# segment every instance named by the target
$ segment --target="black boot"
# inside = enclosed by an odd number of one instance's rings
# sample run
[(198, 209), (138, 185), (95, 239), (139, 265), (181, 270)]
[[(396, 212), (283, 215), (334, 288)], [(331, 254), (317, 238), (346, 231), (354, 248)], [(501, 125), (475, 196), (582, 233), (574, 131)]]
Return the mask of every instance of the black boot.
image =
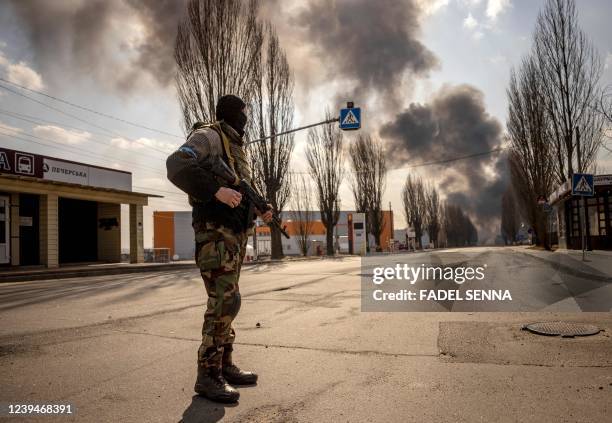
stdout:
[(233, 364), (229, 365), (224, 365), (222, 373), (224, 377), (230, 384), (237, 385), (248, 385), (255, 384), (258, 378), (257, 374), (248, 371), (244, 371), (239, 368), (236, 365)]
[(207, 368), (198, 364), (198, 374), (194, 389), (195, 392), (211, 400), (219, 402), (230, 403), (237, 402), (240, 395), (238, 391), (227, 383), (222, 374), (219, 368), (212, 367)]
[(242, 370), (233, 364), (232, 356), (233, 350), (233, 346), (231, 343), (224, 345), (222, 360), (222, 372), (224, 377), (230, 384), (237, 385), (247, 385), (256, 384), (258, 377), (255, 373)]

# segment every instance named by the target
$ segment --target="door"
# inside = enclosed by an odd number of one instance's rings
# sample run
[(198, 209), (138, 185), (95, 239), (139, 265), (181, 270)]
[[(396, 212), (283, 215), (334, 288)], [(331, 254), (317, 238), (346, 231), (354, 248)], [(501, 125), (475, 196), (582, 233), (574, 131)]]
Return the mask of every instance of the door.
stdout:
[(40, 257), (39, 252), (40, 248), (39, 227), (39, 209), (40, 207), (38, 195), (24, 194), (20, 194), (19, 206), (20, 226), (20, 230), (19, 234), (20, 240), (19, 244), (20, 250), (20, 265), (35, 265), (40, 264)]
[(9, 197), (5, 196), (0, 196), (0, 264), (5, 264), (10, 262), (10, 241), (9, 226), (10, 210)]
[(58, 220), (59, 242), (59, 263), (65, 263), (93, 262), (97, 261), (97, 203), (92, 201), (79, 200), (60, 197), (58, 201)]

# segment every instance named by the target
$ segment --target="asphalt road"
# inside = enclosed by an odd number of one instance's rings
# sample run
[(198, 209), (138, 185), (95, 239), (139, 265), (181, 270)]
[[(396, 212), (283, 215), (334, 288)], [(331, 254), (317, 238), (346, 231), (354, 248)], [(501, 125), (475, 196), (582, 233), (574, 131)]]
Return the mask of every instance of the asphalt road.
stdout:
[[(368, 274), (357, 257), (246, 267), (241, 280), (243, 304), (235, 325), (237, 333), (235, 352), (237, 364), (260, 373), (258, 386), (241, 388), (240, 404), (225, 407), (194, 395), (195, 362), (206, 295), (196, 270), (0, 284), (0, 403), (70, 403), (77, 409), (72, 416), (44, 417), (43, 421), (124, 422), (249, 422), (336, 421), (425, 422), (604, 422), (612, 417), (612, 314), (578, 311), (589, 306), (605, 307), (597, 298), (608, 298), (611, 275), (596, 269), (568, 267), (516, 249), (475, 248), (391, 256), (380, 260), (419, 264), (487, 263), (487, 280), (513, 288), (521, 298), (529, 298), (533, 285), (550, 286), (553, 293), (525, 306), (540, 308), (540, 312), (461, 312), (459, 304), (439, 303), (441, 312), (361, 312), (361, 278)], [(605, 330), (596, 336), (568, 339), (539, 336), (520, 330), (523, 324), (544, 319), (594, 323)], [(561, 286), (572, 295), (558, 294)], [(13, 420), (31, 421), (30, 417)]]

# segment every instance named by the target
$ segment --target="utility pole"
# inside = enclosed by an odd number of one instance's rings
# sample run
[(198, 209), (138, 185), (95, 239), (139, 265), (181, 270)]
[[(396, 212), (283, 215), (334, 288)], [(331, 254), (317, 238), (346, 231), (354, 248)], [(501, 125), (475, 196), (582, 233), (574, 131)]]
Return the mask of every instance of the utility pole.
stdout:
[[(586, 206), (587, 202), (586, 197), (582, 197), (579, 201), (581, 200), (582, 203), (579, 209), (580, 210), (581, 238), (582, 260), (586, 261), (585, 243), (586, 235)], [(580, 140), (580, 135), (579, 128), (577, 127), (575, 128), (576, 136), (577, 160), (578, 170), (579, 174), (583, 172), (582, 165), (581, 149)]]

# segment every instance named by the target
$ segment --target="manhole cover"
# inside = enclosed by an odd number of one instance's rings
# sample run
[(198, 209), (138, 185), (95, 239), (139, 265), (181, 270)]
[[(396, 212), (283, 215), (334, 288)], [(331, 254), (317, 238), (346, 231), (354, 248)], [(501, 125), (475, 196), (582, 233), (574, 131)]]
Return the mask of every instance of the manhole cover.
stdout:
[(525, 325), (522, 329), (527, 330), (533, 333), (541, 335), (567, 337), (595, 335), (600, 332), (599, 328), (593, 325), (588, 324), (555, 321), (553, 322), (538, 322)]

